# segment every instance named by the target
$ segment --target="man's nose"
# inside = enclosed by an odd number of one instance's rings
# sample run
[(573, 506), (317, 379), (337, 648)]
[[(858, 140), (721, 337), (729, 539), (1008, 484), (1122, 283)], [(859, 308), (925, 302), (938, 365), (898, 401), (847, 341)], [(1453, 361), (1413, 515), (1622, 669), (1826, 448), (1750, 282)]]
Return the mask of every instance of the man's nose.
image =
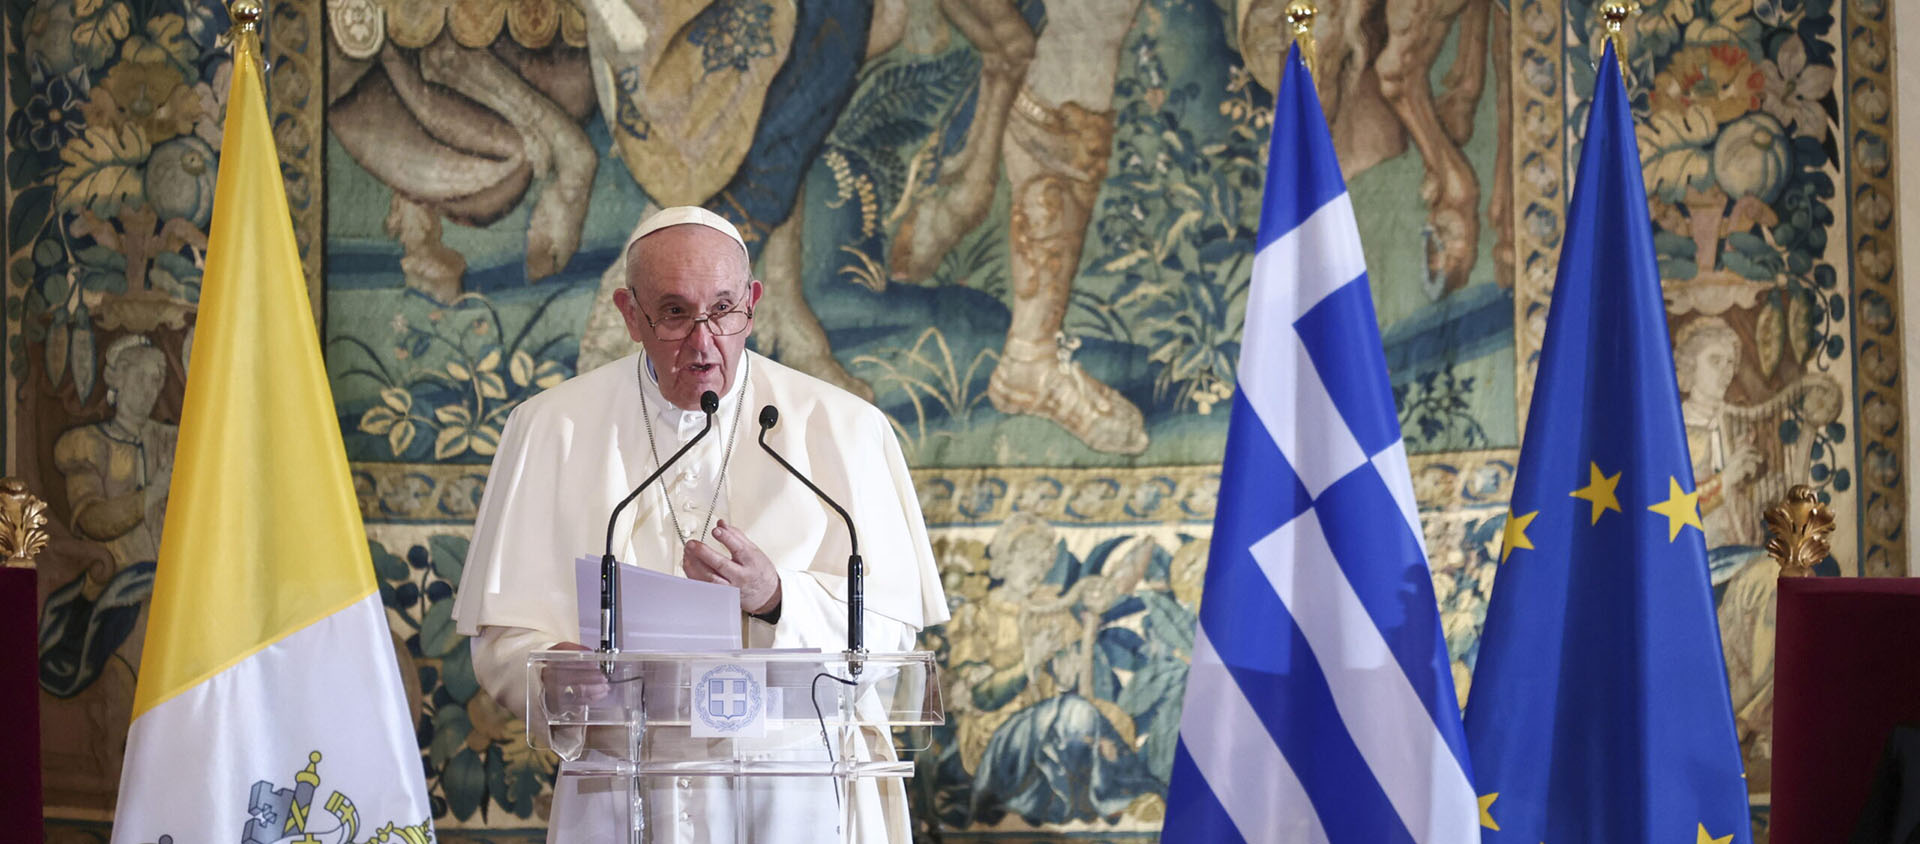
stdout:
[(685, 341), (701, 348), (716, 344), (718, 335), (714, 333), (712, 318), (700, 318), (694, 320)]

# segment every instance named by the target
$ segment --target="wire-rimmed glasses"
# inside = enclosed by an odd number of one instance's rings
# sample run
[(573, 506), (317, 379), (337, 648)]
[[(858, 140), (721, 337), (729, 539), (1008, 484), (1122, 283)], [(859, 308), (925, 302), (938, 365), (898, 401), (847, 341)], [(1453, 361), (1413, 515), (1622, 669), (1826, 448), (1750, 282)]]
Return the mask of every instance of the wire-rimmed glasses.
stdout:
[(671, 342), (685, 339), (692, 334), (696, 325), (704, 323), (713, 336), (727, 336), (737, 334), (747, 329), (753, 316), (753, 307), (744, 308), (735, 307), (696, 317), (681, 315), (664, 317), (657, 320), (644, 311), (640, 311), (658, 340)]

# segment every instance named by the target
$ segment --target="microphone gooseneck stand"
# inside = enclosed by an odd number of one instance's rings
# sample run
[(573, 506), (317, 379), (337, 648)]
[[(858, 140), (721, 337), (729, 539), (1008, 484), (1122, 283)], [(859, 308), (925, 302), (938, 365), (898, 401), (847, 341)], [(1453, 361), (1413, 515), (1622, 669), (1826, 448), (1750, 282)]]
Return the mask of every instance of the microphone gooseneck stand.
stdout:
[[(620, 512), (712, 430), (714, 413), (718, 410), (719, 396), (709, 389), (700, 396), (700, 407), (705, 416), (705, 423), (698, 433), (665, 461), (612, 509), (608, 522), (605, 547), (601, 562), (600, 631), (601, 639), (598, 651), (602, 653), (616, 653), (620, 651), (621, 634), (619, 614), (621, 600), (616, 559), (612, 553), (615, 527)], [(610, 672), (612, 667), (610, 663), (603, 667)]]
[(787, 461), (766, 442), (767, 433), (778, 423), (779, 412), (776, 407), (770, 404), (763, 407), (759, 415), (760, 433), (758, 439), (760, 446), (790, 474), (802, 483), (842, 518), (847, 528), (850, 544), (847, 573), (848, 587), (847, 655), (850, 673), (856, 676), (862, 671), (861, 657), (865, 654), (863, 628), (863, 563), (858, 551), (857, 534), (850, 516), (845, 509)]

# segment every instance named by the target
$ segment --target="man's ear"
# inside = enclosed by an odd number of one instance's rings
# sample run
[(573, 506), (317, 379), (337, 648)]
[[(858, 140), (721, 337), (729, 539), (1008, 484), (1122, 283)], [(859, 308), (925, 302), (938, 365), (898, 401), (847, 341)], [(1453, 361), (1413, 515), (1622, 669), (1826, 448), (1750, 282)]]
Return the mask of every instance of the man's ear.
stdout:
[(749, 294), (749, 307), (753, 307), (757, 304), (764, 292), (763, 284), (758, 279), (750, 279)]
[(645, 325), (645, 320), (639, 310), (637, 300), (631, 288), (623, 285), (615, 290), (612, 296), (614, 304), (621, 315), (630, 337), (635, 342), (644, 342), (645, 335), (641, 332), (641, 326)]

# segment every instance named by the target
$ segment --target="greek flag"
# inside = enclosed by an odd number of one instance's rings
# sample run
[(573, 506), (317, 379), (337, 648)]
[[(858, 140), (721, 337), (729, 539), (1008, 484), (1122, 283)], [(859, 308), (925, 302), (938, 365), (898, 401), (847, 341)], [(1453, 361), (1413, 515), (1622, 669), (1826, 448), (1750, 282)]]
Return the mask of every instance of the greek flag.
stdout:
[(1478, 842), (1479, 816), (1457, 704), (1353, 212), (1310, 77), (1297, 53), (1289, 61), (1276, 100), (1268, 177), (1212, 543), (1162, 835), (1167, 842)]

